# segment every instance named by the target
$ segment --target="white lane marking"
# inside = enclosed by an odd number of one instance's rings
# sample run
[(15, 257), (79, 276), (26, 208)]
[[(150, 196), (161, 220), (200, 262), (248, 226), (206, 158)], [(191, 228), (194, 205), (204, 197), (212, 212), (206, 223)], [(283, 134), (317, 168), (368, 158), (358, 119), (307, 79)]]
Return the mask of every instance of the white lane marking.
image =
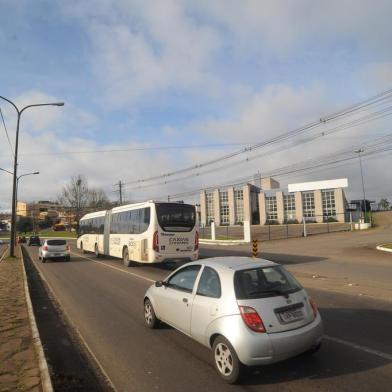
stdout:
[(326, 335), (324, 335), (324, 339), (329, 340), (333, 342), (348, 346), (355, 349), (363, 351), (367, 353), (375, 355), (387, 360), (392, 361), (392, 355), (376, 350), (372, 349), (368, 347), (356, 344), (345, 340), (330, 336)]
[(106, 267), (114, 269), (119, 271), (133, 276), (138, 278), (143, 279), (152, 283), (155, 283), (155, 280), (150, 279), (144, 276), (133, 273), (111, 265), (109, 265), (103, 262), (84, 256), (74, 252), (71, 252), (71, 254), (88, 260), (102, 265)]

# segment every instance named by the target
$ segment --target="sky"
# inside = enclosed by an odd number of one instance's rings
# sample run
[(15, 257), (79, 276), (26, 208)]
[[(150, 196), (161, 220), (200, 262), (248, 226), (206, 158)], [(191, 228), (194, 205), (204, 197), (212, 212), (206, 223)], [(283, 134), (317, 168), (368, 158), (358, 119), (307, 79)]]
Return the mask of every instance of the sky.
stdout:
[[(197, 165), (281, 135), (392, 88), (392, 3), (387, 0), (273, 1), (235, 0), (86, 0), (82, 1), (32, 0), (0, 0), (0, 95), (12, 100), (20, 107), (36, 103), (65, 102), (65, 107), (30, 108), (21, 115), (18, 174), (39, 171), (39, 175), (22, 177), (19, 187), (19, 200), (55, 200), (72, 175), (84, 175), (92, 187), (103, 188), (111, 200), (118, 198), (115, 183), (124, 182), (124, 198), (131, 201), (161, 198), (218, 184), (227, 184), (258, 172), (264, 175), (280, 168), (344, 150), (352, 151), (392, 132), (392, 118), (387, 116), (328, 134), (328, 130), (371, 113), (364, 111), (340, 120), (322, 123), (312, 131), (315, 140), (296, 138), (260, 150), (242, 153), (238, 157), (209, 166), (209, 173), (197, 169), (178, 176), (164, 177), (155, 181), (139, 181)], [(284, 189), (288, 183), (348, 177), (349, 185), (346, 194), (349, 199), (363, 197), (358, 159), (339, 164), (277, 177)], [(391, 152), (363, 158), (364, 175), (367, 197), (377, 200), (383, 197), (392, 199)], [(0, 168), (13, 171), (13, 157), (2, 122), (0, 122)], [(0, 171), (0, 211), (9, 211), (11, 203), (12, 176)], [(16, 117), (12, 107), (0, 98), (0, 105), (12, 145), (15, 141)], [(387, 101), (371, 110), (389, 110)], [(196, 203), (197, 192), (185, 199)]]

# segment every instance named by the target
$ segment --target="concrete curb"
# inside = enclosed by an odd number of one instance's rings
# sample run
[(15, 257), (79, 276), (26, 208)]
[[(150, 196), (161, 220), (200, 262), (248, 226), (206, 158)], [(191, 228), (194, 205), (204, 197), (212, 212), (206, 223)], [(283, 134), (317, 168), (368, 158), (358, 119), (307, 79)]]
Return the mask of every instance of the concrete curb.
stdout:
[(382, 245), (378, 245), (376, 248), (376, 249), (381, 251), (388, 252), (392, 253), (392, 249), (391, 248), (387, 248), (383, 246), (386, 244)]
[(48, 365), (45, 357), (43, 348), (36, 322), (34, 314), (27, 280), (27, 276), (25, 268), (24, 261), (23, 253), (20, 249), (21, 254), (24, 285), (28, 312), (30, 324), (32, 332), (33, 341), (38, 357), (39, 366), (41, 377), (41, 381), (43, 392), (53, 392), (53, 387), (49, 372)]
[(239, 245), (250, 244), (250, 242), (247, 242), (243, 240), (209, 240), (203, 239), (198, 241), (200, 242), (198, 243), (205, 245), (221, 245), (226, 246), (235, 245)]
[(118, 392), (112, 381), (94, 353), (88, 344), (71, 318), (63, 305), (60, 300), (55, 294), (55, 292), (50, 284), (46, 278), (35, 264), (34, 260), (31, 260), (34, 265), (34, 267), (42, 280), (50, 291), (50, 293), (57, 303), (60, 310), (65, 318), (67, 322), (72, 328), (86, 349), (90, 356), (91, 356), (102, 373), (103, 377), (106, 378), (107, 382), (114, 392)]

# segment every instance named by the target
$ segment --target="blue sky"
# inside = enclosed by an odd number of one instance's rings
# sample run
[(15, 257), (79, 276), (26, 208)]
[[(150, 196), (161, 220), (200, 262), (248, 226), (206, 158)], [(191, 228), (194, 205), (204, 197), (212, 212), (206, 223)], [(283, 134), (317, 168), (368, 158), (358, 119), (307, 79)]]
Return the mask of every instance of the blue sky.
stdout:
[[(113, 198), (113, 183), (147, 177), (194, 164), (236, 150), (238, 146), (148, 152), (47, 156), (27, 155), (36, 152), (106, 149), (128, 146), (186, 145), (216, 143), (252, 143), (264, 140), (392, 87), (392, 28), (390, 22), (392, 4), (388, 1), (264, 1), (198, 1), (86, 0), (82, 1), (0, 0), (0, 94), (21, 103), (65, 101), (65, 108), (48, 108), (27, 112), (22, 120), (20, 172), (33, 168), (44, 174), (20, 186), (24, 199), (55, 198), (64, 183), (74, 174), (84, 174), (91, 184), (103, 188)], [(373, 123), (362, 129), (353, 129), (327, 142), (311, 144), (291, 152), (264, 158), (242, 168), (223, 170), (219, 173), (145, 191), (128, 188), (128, 198), (137, 199), (189, 190), (211, 184), (227, 182), (242, 175), (265, 171), (346, 146), (392, 131), (390, 119)], [(348, 176), (351, 196), (356, 197), (360, 189), (355, 165), (344, 168), (282, 180), (281, 183)], [(390, 173), (368, 177), (375, 197), (391, 197)], [(12, 162), (4, 131), (0, 128), (0, 167), (11, 169)], [(10, 206), (10, 179), (0, 174), (0, 210)], [(5, 102), (0, 102), (12, 139), (14, 136), (15, 116)], [(369, 161), (369, 170), (372, 174), (388, 160), (389, 156)], [(49, 179), (52, 185), (49, 189), (45, 185)]]

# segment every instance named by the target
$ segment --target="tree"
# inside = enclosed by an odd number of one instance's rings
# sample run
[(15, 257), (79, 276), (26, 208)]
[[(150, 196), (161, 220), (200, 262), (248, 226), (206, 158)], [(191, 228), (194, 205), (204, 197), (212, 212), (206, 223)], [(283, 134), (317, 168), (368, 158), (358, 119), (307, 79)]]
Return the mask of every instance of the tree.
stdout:
[(33, 222), (31, 218), (29, 217), (25, 217), (21, 216), (23, 217), (19, 217), (18, 222), (17, 220), (16, 227), (17, 231), (21, 233), (21, 232), (25, 233), (29, 231), (32, 231), (33, 227)]
[(89, 207), (91, 207), (95, 209), (106, 209), (110, 204), (110, 202), (107, 196), (103, 190), (101, 189), (100, 189), (93, 188), (89, 190)]
[(92, 188), (90, 189), (86, 178), (80, 175), (72, 176), (70, 182), (64, 186), (58, 198), (59, 202), (68, 209), (68, 213), (74, 215), (74, 219), (77, 223), (77, 231), (78, 229), (78, 223), (81, 217), (86, 213), (92, 210), (103, 209), (107, 208), (110, 202), (104, 191), (102, 189)]
[(379, 201), (378, 206), (379, 210), (388, 210), (390, 205), (390, 202), (385, 198), (383, 198)]

